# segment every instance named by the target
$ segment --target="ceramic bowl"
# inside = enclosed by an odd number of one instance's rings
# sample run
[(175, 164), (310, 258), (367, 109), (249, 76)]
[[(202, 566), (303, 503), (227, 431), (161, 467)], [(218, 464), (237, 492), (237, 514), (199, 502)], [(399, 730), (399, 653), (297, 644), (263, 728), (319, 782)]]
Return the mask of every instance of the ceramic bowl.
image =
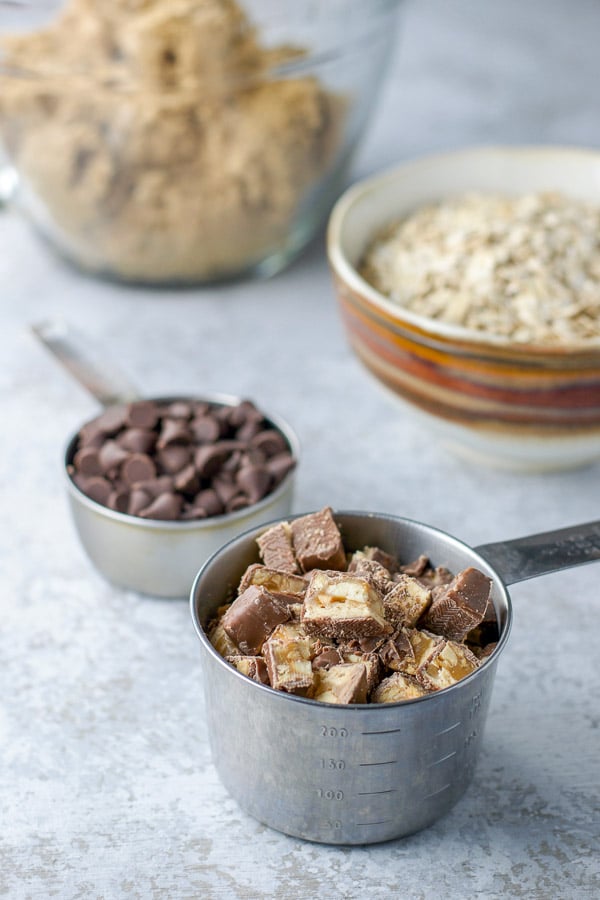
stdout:
[(494, 147), (466, 150), (417, 160), (356, 184), (341, 197), (331, 215), (328, 232), (328, 253), (344, 325), (350, 342), (359, 359), (380, 383), (436, 430), (438, 438), (463, 455), (496, 466), (515, 470), (538, 471), (576, 467), (600, 459), (600, 343), (569, 346), (521, 345), (503, 337), (484, 334), (414, 314), (386, 298), (359, 275), (357, 267), (368, 244), (380, 229), (427, 203), (471, 191), (515, 194), (554, 189), (576, 199), (600, 203), (600, 153), (576, 148), (506, 148)]

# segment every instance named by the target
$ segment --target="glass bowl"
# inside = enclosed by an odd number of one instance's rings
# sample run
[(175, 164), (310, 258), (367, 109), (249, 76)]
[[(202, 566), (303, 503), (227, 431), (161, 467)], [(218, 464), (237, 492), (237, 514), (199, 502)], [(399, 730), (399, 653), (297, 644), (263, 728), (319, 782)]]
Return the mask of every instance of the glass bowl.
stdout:
[(243, 275), (270, 275), (285, 266), (312, 237), (344, 185), (354, 149), (368, 119), (394, 41), (399, 0), (345, 0), (276, 2), (272, 0), (91, 0), (69, 0), (65, 3), (34, 1), (16, 7), (0, 3), (0, 142), (18, 178), (13, 199), (50, 243), (84, 270), (123, 280), (149, 284), (194, 284)]

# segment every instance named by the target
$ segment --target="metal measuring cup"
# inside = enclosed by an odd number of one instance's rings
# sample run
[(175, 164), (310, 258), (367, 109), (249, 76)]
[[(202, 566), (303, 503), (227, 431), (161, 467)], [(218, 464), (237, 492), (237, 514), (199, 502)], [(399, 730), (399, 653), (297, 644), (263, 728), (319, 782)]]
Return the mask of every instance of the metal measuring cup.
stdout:
[(500, 635), (495, 652), (473, 673), (444, 691), (403, 703), (341, 706), (317, 702), (275, 691), (242, 675), (225, 661), (209, 643), (204, 629), (248, 565), (257, 561), (256, 539), (265, 528), (257, 528), (235, 539), (214, 555), (198, 573), (191, 594), (191, 615), (200, 641), (208, 727), (214, 763), (225, 787), (244, 810), (271, 827), (296, 837), (332, 844), (367, 844), (404, 836), (432, 824), (461, 798), (472, 778), (480, 748), (497, 664), (510, 632), (512, 613), (507, 584), (600, 559), (600, 521), (557, 531), (474, 548), (433, 527), (394, 516), (360, 512), (334, 513), (349, 551), (373, 544), (408, 561), (424, 553), (435, 563), (456, 572), (473, 565), (490, 576)]
[[(146, 594), (163, 597), (186, 597), (200, 565), (222, 545), (247, 529), (289, 513), (291, 509), (296, 469), (290, 471), (272, 493), (249, 507), (219, 516), (187, 521), (164, 521), (137, 517), (110, 509), (86, 496), (67, 473), (77, 446), (79, 429), (68, 440), (64, 455), (64, 478), (71, 513), (84, 550), (98, 571), (112, 583)], [(48, 322), (33, 326), (32, 331), (71, 374), (105, 409), (143, 398), (123, 374), (103, 360), (85, 339), (60, 323)], [(178, 400), (202, 400), (212, 404), (236, 406), (243, 398), (221, 393), (205, 393), (201, 395), (144, 398), (166, 404)], [(268, 421), (285, 436), (296, 463), (299, 458), (299, 442), (291, 427), (276, 415), (264, 414)]]

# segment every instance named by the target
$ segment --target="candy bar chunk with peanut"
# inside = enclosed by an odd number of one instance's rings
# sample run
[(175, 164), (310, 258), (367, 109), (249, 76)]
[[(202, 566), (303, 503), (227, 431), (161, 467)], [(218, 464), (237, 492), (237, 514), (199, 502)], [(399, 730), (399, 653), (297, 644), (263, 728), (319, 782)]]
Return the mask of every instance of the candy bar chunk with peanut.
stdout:
[(273, 526), (266, 531), (257, 539), (260, 555), (266, 567), (296, 575), (300, 570), (292, 545), (292, 532), (289, 523), (284, 522)]
[(265, 642), (277, 625), (289, 620), (290, 612), (286, 605), (261, 586), (251, 585), (234, 601), (221, 620), (222, 625), (226, 633), (238, 646), (244, 655), (259, 655)]
[(315, 670), (315, 680), (313, 690), (311, 694), (312, 699), (323, 702), (341, 704), (366, 703), (368, 690), (366, 666), (362, 662), (356, 663), (334, 665), (328, 669), (324, 668)]
[(359, 636), (373, 636), (391, 633), (392, 627), (385, 621), (383, 604), (380, 596), (370, 583), (362, 578), (346, 573), (315, 571), (311, 577), (304, 601), (302, 621), (309, 632), (333, 639), (350, 640)]
[(311, 642), (302, 625), (295, 623), (285, 623), (277, 627), (263, 646), (263, 654), (265, 659), (271, 685), (274, 689), (293, 693), (311, 687), (313, 683), (313, 671), (311, 657)]
[(301, 517), (292, 521), (291, 526), (293, 550), (302, 571), (308, 572), (314, 569), (342, 571), (346, 569), (346, 556), (340, 532), (333, 518), (332, 510), (328, 507), (318, 512)]
[(396, 627), (403, 626), (413, 628), (416, 624), (431, 604), (432, 595), (430, 590), (422, 585), (414, 578), (405, 573), (397, 577), (391, 590), (384, 595), (384, 606), (386, 618)]
[(390, 571), (377, 561), (369, 559), (364, 555), (362, 551), (358, 551), (351, 558), (348, 568), (348, 572), (358, 575), (371, 583), (382, 596), (386, 594), (394, 585)]
[(225, 657), (232, 657), (240, 654), (239, 648), (230, 637), (223, 627), (222, 620), (219, 620), (212, 625), (208, 632), (208, 636), (211, 643), (218, 653)]
[(453, 641), (446, 641), (438, 654), (425, 666), (420, 668), (416, 675), (417, 680), (429, 691), (436, 691), (450, 686), (468, 675), (478, 667), (479, 661), (475, 656), (464, 644), (460, 644)]
[(228, 656), (226, 660), (241, 673), (254, 680), (264, 684), (269, 684), (269, 677), (266, 663), (262, 657), (248, 656), (237, 656)]
[(484, 619), (490, 600), (492, 580), (477, 569), (470, 567), (456, 575), (446, 588), (438, 589), (421, 623), (425, 628), (450, 640), (459, 642)]
[(428, 631), (413, 629), (406, 629), (404, 632), (410, 643), (412, 651), (412, 656), (408, 653), (400, 662), (398, 668), (402, 673), (414, 676), (432, 662), (432, 661), (443, 648), (445, 643), (444, 639), (437, 635), (426, 632)]
[(400, 566), (400, 573), (406, 574), (413, 577), (418, 577), (423, 575), (430, 567), (430, 563), (429, 558), (425, 555), (421, 554), (419, 557), (406, 564)]
[(239, 587), (239, 593), (243, 593), (247, 588), (253, 585), (261, 586), (284, 601), (289, 597), (288, 602), (302, 602), (307, 586), (307, 581), (300, 576), (258, 564), (252, 564), (246, 571), (242, 577)]
[(417, 682), (414, 678), (408, 675), (404, 675), (399, 672), (394, 672), (393, 674), (382, 680), (371, 696), (371, 702), (378, 703), (391, 703), (414, 699), (423, 696), (427, 693), (423, 686)]

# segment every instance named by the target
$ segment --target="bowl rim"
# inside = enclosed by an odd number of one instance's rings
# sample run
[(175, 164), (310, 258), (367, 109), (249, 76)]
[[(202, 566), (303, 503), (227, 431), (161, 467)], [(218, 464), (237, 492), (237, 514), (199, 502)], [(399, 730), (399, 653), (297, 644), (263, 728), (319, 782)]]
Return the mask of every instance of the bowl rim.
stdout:
[(506, 604), (506, 622), (492, 653), (471, 673), (448, 687), (419, 697), (391, 703), (375, 703), (347, 704), (327, 703), (274, 689), (270, 686), (249, 678), (234, 667), (213, 647), (196, 613), (196, 595), (203, 575), (218, 557), (235, 543), (243, 544), (252, 536), (284, 521), (291, 521), (315, 511), (294, 514), (284, 519), (278, 518), (245, 530), (229, 540), (209, 556), (197, 573), (193, 581), (189, 597), (189, 607), (194, 629), (203, 649), (223, 667), (231, 676), (239, 679), (268, 695), (275, 702), (284, 702), (300, 703), (317, 709), (331, 708), (369, 712), (374, 715), (377, 710), (408, 706), (432, 700), (463, 688), (466, 683), (472, 681), (485, 668), (496, 664), (509, 638), (513, 622), (513, 609), (509, 591), (501, 576), (491, 564), (472, 547), (450, 533), (427, 523), (394, 514), (350, 509), (332, 509), (333, 516), (348, 516), (405, 523), (442, 535), (450, 544), (482, 559), (493, 573)]
[[(500, 156), (523, 158), (538, 155), (547, 158), (566, 156), (594, 163), (600, 168), (600, 150), (589, 148), (565, 145), (509, 145), (491, 144), (473, 146), (447, 152), (430, 154), (411, 159), (357, 181), (341, 195), (331, 212), (327, 228), (326, 241), (327, 253), (332, 270), (355, 294), (362, 295), (372, 306), (400, 325), (405, 325), (424, 334), (452, 343), (459, 343), (481, 350), (509, 350), (512, 355), (556, 358), (597, 356), (600, 352), (600, 336), (587, 342), (551, 344), (517, 342), (508, 337), (479, 331), (448, 323), (415, 313), (390, 300), (362, 277), (341, 248), (348, 220), (355, 212), (356, 205), (368, 194), (383, 192), (387, 186), (402, 178), (418, 176), (420, 171), (440, 164), (466, 162), (476, 157), (482, 158)], [(380, 227), (384, 227), (386, 222), (382, 221)]]
[[(75, 501), (87, 507), (92, 511), (114, 521), (148, 530), (191, 531), (202, 531), (225, 527), (258, 513), (287, 492), (294, 479), (300, 462), (300, 442), (295, 432), (287, 422), (278, 415), (266, 412), (261, 406), (256, 406), (267, 421), (275, 426), (288, 441), (295, 465), (286, 475), (277, 487), (258, 502), (236, 511), (202, 519), (176, 520), (146, 519), (111, 509), (87, 496), (73, 481), (67, 469), (81, 428), (98, 417), (101, 413), (85, 421), (70, 437), (65, 445), (62, 468), (68, 492)], [(137, 398), (163, 403), (194, 400), (235, 407), (245, 399), (236, 395), (214, 392), (207, 392), (203, 394), (154, 395)], [(115, 403), (110, 406), (119, 406), (127, 404)]]

